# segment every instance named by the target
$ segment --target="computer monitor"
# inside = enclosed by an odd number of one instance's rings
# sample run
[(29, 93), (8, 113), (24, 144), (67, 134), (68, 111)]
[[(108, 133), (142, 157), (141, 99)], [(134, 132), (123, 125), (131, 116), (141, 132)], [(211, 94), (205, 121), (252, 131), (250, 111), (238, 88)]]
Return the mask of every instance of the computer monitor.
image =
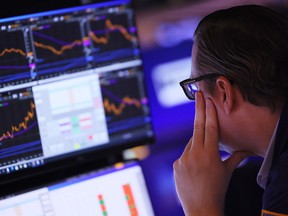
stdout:
[(118, 0), (112, 1), (108, 0), (89, 4), (69, 5), (60, 0), (53, 10), (53, 2), (46, 7), (41, 6), (37, 12), (37, 0), (32, 8), (27, 5), (27, 14), (24, 8), (19, 9), (20, 15), (9, 16), (9, 10), (0, 19), (0, 185), (58, 170), (71, 168), (87, 162), (100, 165), (105, 160), (119, 154), (125, 149), (137, 146), (154, 143), (153, 125), (151, 119), (149, 101), (146, 93), (145, 76), (135, 21), (133, 3), (129, 0)]
[(67, 179), (63, 179), (44, 185), (35, 187), (28, 190), (19, 192), (8, 196), (0, 197), (0, 216), (15, 216), (19, 215), (23, 216), (58, 215), (80, 216), (78, 215), (93, 216), (97, 215), (108, 216), (154, 216), (153, 208), (150, 199), (141, 167), (136, 161), (125, 163), (118, 163), (113, 166), (106, 167), (101, 169), (80, 174)]

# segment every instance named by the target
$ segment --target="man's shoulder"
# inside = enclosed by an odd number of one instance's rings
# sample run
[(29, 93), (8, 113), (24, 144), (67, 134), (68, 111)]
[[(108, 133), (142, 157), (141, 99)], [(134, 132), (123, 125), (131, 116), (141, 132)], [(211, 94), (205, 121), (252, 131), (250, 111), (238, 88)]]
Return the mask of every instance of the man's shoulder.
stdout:
[(274, 212), (284, 213), (288, 214), (288, 149), (286, 149), (281, 155), (278, 159), (277, 161), (271, 169), (269, 173), (266, 188), (264, 192), (263, 199), (263, 208)]

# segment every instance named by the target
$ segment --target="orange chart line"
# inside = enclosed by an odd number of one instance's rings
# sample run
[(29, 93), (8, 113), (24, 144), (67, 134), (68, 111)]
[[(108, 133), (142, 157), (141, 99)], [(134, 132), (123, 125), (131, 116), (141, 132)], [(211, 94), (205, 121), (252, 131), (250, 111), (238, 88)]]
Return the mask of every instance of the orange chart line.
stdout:
[(67, 50), (71, 49), (78, 45), (81, 45), (82, 44), (81, 40), (75, 40), (74, 42), (68, 45), (62, 46), (60, 50), (58, 50), (52, 46), (43, 44), (44, 43), (34, 42), (34, 44), (35, 46), (41, 48), (46, 49), (52, 52), (57, 55), (61, 55), (62, 54)]
[(3, 56), (7, 53), (17, 53), (25, 57), (26, 57), (26, 54), (23, 50), (14, 48), (9, 48), (11, 49), (4, 49), (0, 54), (0, 56)]
[[(107, 44), (109, 42), (110, 36), (109, 32), (112, 31), (117, 30), (121, 31), (120, 32), (124, 37), (126, 39), (129, 41), (133, 40), (134, 38), (133, 36), (128, 33), (127, 29), (122, 26), (123, 25), (112, 24), (112, 23), (108, 18), (105, 22), (105, 27), (106, 27), (105, 31), (106, 33), (104, 37), (97, 37), (93, 32), (89, 32), (89, 36), (91, 37), (94, 42), (98, 43)], [(109, 31), (106, 30), (108, 29)]]
[(11, 130), (4, 133), (0, 136), (0, 141), (1, 141), (8, 138), (12, 138), (14, 137), (14, 133), (27, 128), (28, 124), (29, 121), (34, 118), (35, 114), (35, 104), (31, 102), (30, 105), (31, 109), (24, 118), (24, 120), (17, 125), (19, 126), (11, 126)]
[[(120, 32), (124, 37), (126, 39), (130, 41), (134, 39), (135, 37), (130, 34), (129, 33), (126, 28), (121, 25), (113, 24), (112, 23), (108, 18), (105, 22), (106, 30), (105, 28), (106, 35), (103, 37), (97, 37), (93, 32), (89, 32), (89, 34), (93, 41), (97, 43), (107, 44), (109, 41), (110, 37), (109, 32), (110, 31), (119, 30)], [(62, 54), (67, 50), (71, 49), (78, 45), (82, 45), (82, 41), (80, 40), (75, 40), (70, 44), (63, 46), (59, 49), (56, 49), (55, 47), (38, 42), (35, 41), (34, 44), (36, 47), (45, 49), (50, 51), (57, 55), (61, 55)], [(17, 53), (25, 57), (28, 55), (23, 51), (24, 50), (13, 48), (9, 48), (11, 49), (4, 49), (0, 54), (0, 56), (4, 56), (7, 53)], [(109, 31), (106, 31), (107, 28)]]
[(107, 112), (112, 112), (116, 115), (120, 115), (123, 111), (127, 104), (137, 106), (135, 107), (139, 108), (141, 107), (141, 103), (138, 100), (130, 98), (130, 97), (127, 96), (122, 99), (123, 102), (122, 102), (117, 108), (115, 104), (109, 102), (109, 100), (107, 99), (104, 100), (104, 107)]
[[(107, 44), (109, 42), (110, 36), (109, 32), (112, 31), (117, 30), (121, 31), (120, 32), (124, 37), (126, 39), (130, 41), (134, 39), (135, 37), (129, 34), (129, 33), (126, 28), (121, 25), (114, 24), (113, 25), (111, 21), (107, 19), (105, 22), (105, 26), (106, 28), (105, 30), (106, 34), (104, 37), (97, 37), (93, 32), (89, 32), (89, 34), (93, 41), (94, 41), (97, 43)], [(67, 50), (71, 49), (78, 45), (82, 45), (82, 41), (80, 40), (75, 40), (70, 44), (63, 46), (59, 49), (56, 49), (55, 47), (38, 42), (35, 41), (34, 44), (36, 47), (48, 50), (57, 55), (61, 55), (62, 54)], [(108, 31), (106, 31), (107, 30), (108, 28)]]

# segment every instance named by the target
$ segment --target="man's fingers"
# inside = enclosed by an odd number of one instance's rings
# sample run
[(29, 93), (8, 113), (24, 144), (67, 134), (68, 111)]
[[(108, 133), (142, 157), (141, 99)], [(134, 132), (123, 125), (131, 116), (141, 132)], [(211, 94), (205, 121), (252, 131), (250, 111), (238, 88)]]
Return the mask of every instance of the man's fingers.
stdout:
[(217, 116), (216, 109), (213, 103), (210, 99), (206, 99), (206, 116), (205, 131), (205, 135), (204, 148), (217, 150), (218, 152), (218, 121)]
[(196, 147), (203, 147), (204, 142), (205, 130), (205, 103), (204, 98), (201, 92), (196, 92), (196, 111), (194, 122), (194, 127), (193, 136), (192, 138), (193, 142), (191, 148)]

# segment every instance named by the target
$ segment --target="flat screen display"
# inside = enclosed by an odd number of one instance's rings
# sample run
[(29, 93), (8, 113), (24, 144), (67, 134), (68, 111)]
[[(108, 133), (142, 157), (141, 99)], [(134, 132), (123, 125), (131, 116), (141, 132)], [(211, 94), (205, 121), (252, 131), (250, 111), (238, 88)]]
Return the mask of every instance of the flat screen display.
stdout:
[(139, 216), (155, 216), (143, 174), (142, 170), (137, 162), (130, 162), (128, 163), (119, 163), (112, 166), (74, 176), (70, 178), (60, 180), (44, 185), (36, 187), (4, 197), (0, 197), (0, 216), (18, 216), (61, 215), (77, 216), (81, 215), (90, 216)]
[(130, 147), (153, 143), (154, 135), (150, 113), (149, 101), (146, 93), (145, 76), (137, 32), (132, 2), (128, 0), (95, 2), (91, 4), (72, 6), (45, 11), (32, 13), (19, 15), (0, 19), (0, 180), (1, 184), (18, 178), (22, 178), (52, 169), (73, 166), (80, 161), (101, 159), (119, 152)]

